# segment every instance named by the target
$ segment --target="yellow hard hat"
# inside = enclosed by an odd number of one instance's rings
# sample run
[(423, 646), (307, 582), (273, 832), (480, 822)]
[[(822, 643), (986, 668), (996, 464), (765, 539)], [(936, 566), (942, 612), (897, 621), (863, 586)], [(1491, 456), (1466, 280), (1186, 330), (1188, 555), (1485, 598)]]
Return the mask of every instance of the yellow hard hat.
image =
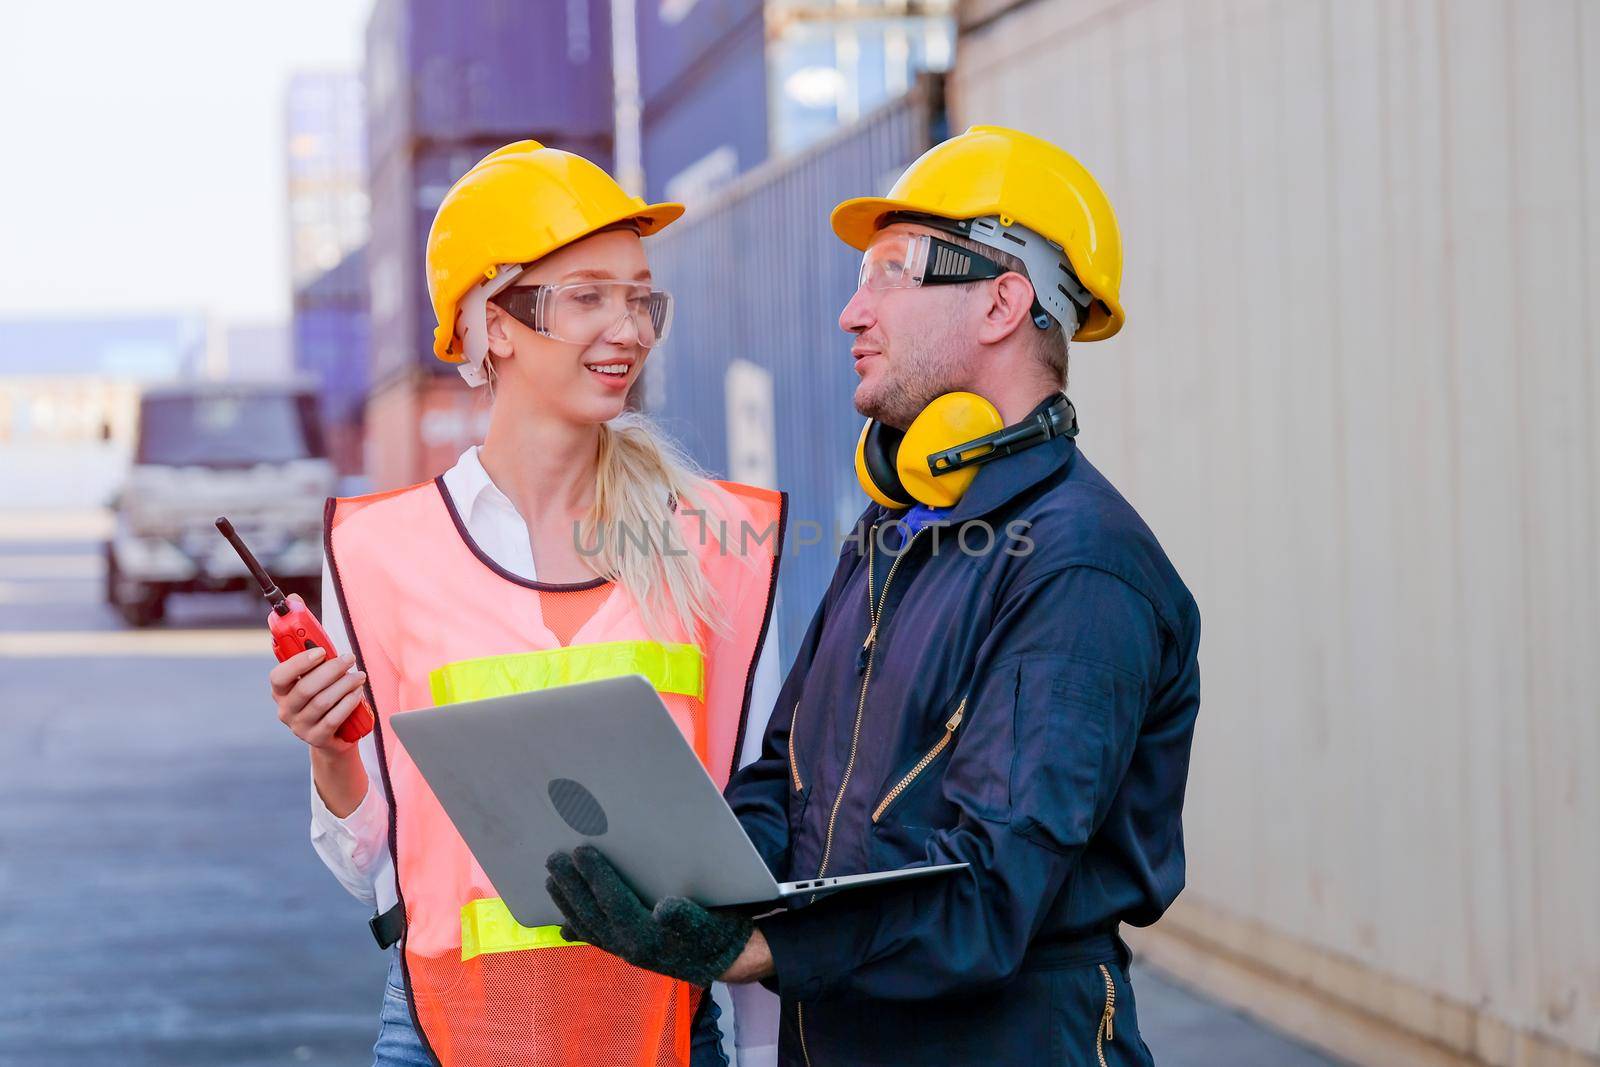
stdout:
[(1092, 174), (1066, 151), (1030, 134), (997, 126), (977, 125), (927, 151), (907, 168), (886, 197), (855, 198), (840, 203), (831, 214), (832, 229), (847, 245), (864, 251), (888, 214), (905, 211), (960, 221), (998, 215), (1001, 226), (1022, 225), (1058, 245), (1093, 300), (1072, 338), (1088, 342), (1113, 337), (1125, 322), (1119, 298), (1122, 264), (1120, 232), (1110, 202)]
[(507, 145), (485, 156), (449, 189), (435, 216), (426, 245), (426, 274), (437, 325), (432, 349), (440, 359), (457, 364), (469, 359), (455, 333), (462, 298), (481, 283), (496, 279), (504, 265), (529, 263), (596, 231), (629, 219), (637, 224), (641, 237), (655, 233), (683, 214), (683, 205), (673, 203), (650, 204), (628, 193), (600, 167), (578, 155), (526, 140)]

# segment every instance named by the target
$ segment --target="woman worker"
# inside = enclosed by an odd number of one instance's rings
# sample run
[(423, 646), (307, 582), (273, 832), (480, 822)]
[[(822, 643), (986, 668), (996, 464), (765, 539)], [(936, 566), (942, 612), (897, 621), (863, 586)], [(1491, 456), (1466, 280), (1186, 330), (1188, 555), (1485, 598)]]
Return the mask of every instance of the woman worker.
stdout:
[[(377, 905), (374, 933), (397, 942), (375, 1055), (379, 1067), (437, 1062), (447, 1067), (598, 1064), (649, 1067), (686, 1064), (702, 990), (634, 968), (588, 945), (565, 942), (556, 927), (518, 926), (391, 731), (389, 717), (400, 711), (630, 673), (648, 677), (714, 778), (725, 784), (738, 759), (752, 684), (773, 596), (784, 503), (777, 492), (708, 480), (624, 402), (648, 355), (671, 326), (672, 298), (653, 287), (642, 240), (682, 214), (679, 204), (646, 205), (582, 157), (522, 141), (486, 156), (453, 186), (438, 209), (427, 244), (427, 276), (437, 321), (434, 352), (492, 393), (487, 437), (440, 477), (411, 487), (329, 502), (325, 525), (325, 627), (350, 653), (325, 662), (316, 649), (276, 665), (269, 678), (281, 719), (311, 748), (314, 845), (349, 891)], [(379, 727), (356, 745), (334, 732), (365, 693)]]

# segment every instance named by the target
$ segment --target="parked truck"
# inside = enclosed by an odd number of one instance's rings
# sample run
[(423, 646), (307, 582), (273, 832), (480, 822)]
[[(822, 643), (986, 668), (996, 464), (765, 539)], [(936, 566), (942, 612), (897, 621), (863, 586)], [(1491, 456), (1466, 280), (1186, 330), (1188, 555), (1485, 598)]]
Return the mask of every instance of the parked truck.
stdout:
[(323, 502), (334, 491), (336, 474), (322, 439), (314, 390), (299, 384), (190, 383), (147, 388), (140, 399), (136, 441), (128, 474), (114, 500), (115, 528), (105, 547), (106, 599), (132, 626), (145, 627), (162, 620), (170, 593), (235, 591), (253, 587), (241, 561), (212, 524), (225, 514), (286, 592), (299, 592), (314, 611), (320, 611), (321, 533)]

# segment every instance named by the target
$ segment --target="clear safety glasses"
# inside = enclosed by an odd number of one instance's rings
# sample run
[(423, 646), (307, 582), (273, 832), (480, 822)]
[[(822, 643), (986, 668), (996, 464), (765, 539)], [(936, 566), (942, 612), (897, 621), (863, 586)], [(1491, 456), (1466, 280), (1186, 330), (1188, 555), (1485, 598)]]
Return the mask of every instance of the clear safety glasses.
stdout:
[(980, 281), (999, 277), (1008, 270), (986, 257), (931, 235), (918, 233), (900, 233), (881, 236), (864, 253), (858, 279), (859, 286), (871, 289), (912, 288), (922, 286)]
[(489, 299), (518, 321), (546, 337), (582, 346), (623, 337), (630, 326), (639, 346), (650, 349), (667, 339), (673, 316), (673, 296), (642, 283), (616, 280), (596, 280), (549, 285), (510, 287)]

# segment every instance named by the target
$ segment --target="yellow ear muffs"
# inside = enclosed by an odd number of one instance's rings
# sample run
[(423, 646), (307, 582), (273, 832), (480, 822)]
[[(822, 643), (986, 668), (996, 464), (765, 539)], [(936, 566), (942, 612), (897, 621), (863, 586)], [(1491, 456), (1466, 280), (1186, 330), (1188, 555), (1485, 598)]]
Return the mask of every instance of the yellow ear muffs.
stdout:
[(870, 418), (863, 427), (857, 443), (855, 466), (858, 480), (869, 497), (886, 508), (897, 510), (910, 506), (910, 497), (900, 480), (895, 464), (896, 454), (905, 433)]
[(967, 392), (951, 392), (935, 398), (906, 430), (897, 452), (896, 467), (901, 483), (911, 498), (933, 507), (948, 507), (958, 503), (979, 472), (975, 465), (940, 475), (934, 475), (928, 459), (935, 454), (1004, 429), (1003, 419), (994, 405), (981, 396)]
[(983, 397), (967, 392), (951, 392), (935, 398), (903, 432), (870, 419), (863, 429), (856, 450), (856, 473), (863, 488), (873, 500), (890, 509), (903, 509), (913, 501), (936, 507), (949, 507), (959, 501), (977, 475), (976, 465), (934, 476), (928, 457), (1004, 429), (1004, 423), (997, 409)]

